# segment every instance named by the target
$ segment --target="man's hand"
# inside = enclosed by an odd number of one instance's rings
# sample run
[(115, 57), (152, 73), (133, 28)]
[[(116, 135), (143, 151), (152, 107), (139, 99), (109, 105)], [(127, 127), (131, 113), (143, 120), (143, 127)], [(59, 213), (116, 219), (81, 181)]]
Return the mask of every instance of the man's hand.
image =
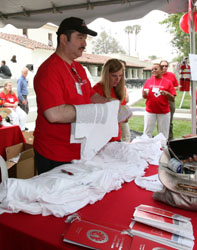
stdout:
[(27, 103), (28, 102), (24, 99), (22, 102), (23, 105), (26, 105)]

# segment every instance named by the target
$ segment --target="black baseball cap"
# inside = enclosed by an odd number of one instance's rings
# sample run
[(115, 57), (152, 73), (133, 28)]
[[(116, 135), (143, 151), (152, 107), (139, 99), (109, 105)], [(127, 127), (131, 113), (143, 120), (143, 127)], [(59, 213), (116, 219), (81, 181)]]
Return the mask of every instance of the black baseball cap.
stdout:
[(71, 18), (67, 18), (62, 21), (57, 32), (56, 31), (57, 35), (64, 34), (65, 31), (68, 30), (75, 30), (83, 34), (88, 34), (92, 36), (96, 36), (97, 34), (98, 33), (94, 31), (87, 28), (87, 27), (84, 20), (81, 19), (76, 17), (69, 17)]

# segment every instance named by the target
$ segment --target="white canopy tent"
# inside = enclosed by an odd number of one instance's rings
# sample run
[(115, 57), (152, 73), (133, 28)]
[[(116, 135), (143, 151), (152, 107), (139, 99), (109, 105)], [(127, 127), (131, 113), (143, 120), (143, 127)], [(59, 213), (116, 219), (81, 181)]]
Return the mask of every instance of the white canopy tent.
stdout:
[(168, 13), (185, 12), (188, 10), (188, 0), (55, 0), (54, 2), (47, 0), (1, 0), (0, 11), (0, 17), (1, 25), (11, 24), (19, 28), (37, 28), (49, 22), (59, 25), (64, 18), (72, 16), (80, 17), (88, 23), (99, 17), (103, 17), (113, 21), (121, 21), (141, 18), (152, 10), (160, 10)]
[[(188, 12), (188, 5), (194, 12), (194, 5), (197, 1), (197, 0), (55, 0), (54, 3), (49, 0), (1, 0), (0, 11), (0, 26), (2, 27), (7, 24), (11, 24), (18, 28), (37, 28), (49, 22), (59, 25), (62, 20), (67, 17), (74, 16), (82, 18), (88, 23), (99, 17), (103, 17), (112, 21), (122, 21), (136, 19), (143, 17), (152, 10), (160, 10), (169, 13), (169, 14), (183, 12)], [(192, 81), (192, 133), (196, 133), (196, 102), (195, 83)], [(193, 18), (189, 21), (190, 29), (190, 43), (191, 53), (195, 55), (195, 42)]]

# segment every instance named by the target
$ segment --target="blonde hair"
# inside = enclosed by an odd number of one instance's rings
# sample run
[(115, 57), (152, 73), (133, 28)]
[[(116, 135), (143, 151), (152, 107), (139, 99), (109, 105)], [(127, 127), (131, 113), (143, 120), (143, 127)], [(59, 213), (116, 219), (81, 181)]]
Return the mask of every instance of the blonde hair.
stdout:
[(11, 81), (6, 81), (4, 84), (3, 92), (6, 96), (9, 92), (12, 96), (13, 94), (14, 96), (14, 91), (12, 90), (11, 89), (10, 93), (6, 88), (8, 84), (9, 83), (13, 84), (12, 83)]
[(101, 85), (102, 83), (104, 93), (106, 97), (111, 98), (111, 88), (109, 80), (109, 74), (111, 73), (115, 73), (121, 70), (122, 70), (123, 74), (121, 79), (117, 86), (115, 87), (114, 88), (117, 99), (118, 99), (121, 101), (124, 99), (125, 95), (125, 86), (124, 71), (123, 64), (117, 59), (109, 59), (104, 65), (102, 69), (101, 78)]

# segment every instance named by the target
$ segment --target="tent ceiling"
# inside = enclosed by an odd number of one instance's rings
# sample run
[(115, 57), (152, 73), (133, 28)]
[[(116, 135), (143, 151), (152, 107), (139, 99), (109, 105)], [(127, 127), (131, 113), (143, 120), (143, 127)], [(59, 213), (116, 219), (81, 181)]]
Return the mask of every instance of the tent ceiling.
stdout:
[(49, 22), (59, 25), (62, 20), (67, 17), (74, 16), (83, 18), (88, 23), (99, 17), (104, 17), (112, 21), (121, 21), (141, 18), (152, 10), (160, 10), (169, 13), (186, 12), (188, 8), (188, 0), (55, 0), (54, 3), (49, 0), (1, 0), (0, 11), (0, 25), (3, 26), (10, 23), (18, 28), (37, 28)]

